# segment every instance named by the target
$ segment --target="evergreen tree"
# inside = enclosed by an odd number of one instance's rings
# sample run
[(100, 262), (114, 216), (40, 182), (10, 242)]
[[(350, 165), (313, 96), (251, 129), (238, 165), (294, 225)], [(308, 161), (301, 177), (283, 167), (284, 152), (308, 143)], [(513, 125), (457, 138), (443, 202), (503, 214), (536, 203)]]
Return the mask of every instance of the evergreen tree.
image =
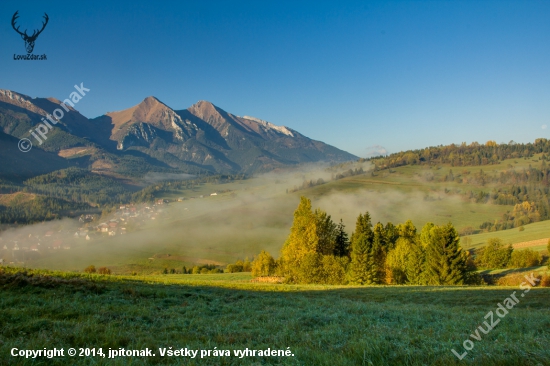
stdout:
[(355, 235), (352, 241), (352, 247), (350, 273), (350, 282), (354, 284), (365, 285), (376, 283), (377, 275), (377, 269), (372, 251), (372, 244), (366, 235), (361, 233), (360, 235)]
[(405, 238), (411, 241), (415, 239), (417, 232), (416, 228), (413, 224), (411, 220), (407, 220), (404, 224), (399, 224), (397, 228), (399, 236), (400, 237)]
[(377, 272), (373, 282), (378, 283), (384, 282), (386, 269), (386, 259), (388, 248), (387, 238), (387, 234), (384, 225), (379, 222), (373, 227), (372, 253)]
[(428, 241), (426, 245), (425, 273), (428, 284), (433, 285), (463, 285), (467, 275), (467, 256), (466, 252), (462, 250), (459, 244), (459, 236), (452, 224), (450, 223), (443, 226), (435, 226), (430, 229), (429, 234), (424, 236)]
[(331, 216), (324, 211), (320, 209), (316, 209), (314, 213), (315, 218), (316, 232), (318, 239), (318, 246), (316, 251), (324, 255), (330, 255), (334, 252), (336, 243), (337, 229), (337, 225), (332, 221)]
[(385, 235), (385, 241), (388, 251), (394, 248), (398, 238), (399, 238), (399, 229), (393, 223), (389, 222), (387, 222), (385, 228), (384, 227)]
[(342, 218), (336, 228), (336, 235), (334, 253), (335, 256), (343, 257), (345, 256), (350, 257), (350, 243), (342, 220)]
[(425, 285), (426, 283), (425, 275), (424, 271), (425, 263), (425, 251), (423, 246), (419, 239), (412, 242), (407, 257), (406, 267), (406, 271), (407, 283), (413, 285)]
[(352, 233), (351, 241), (353, 242), (356, 236), (365, 235), (368, 241), (372, 242), (373, 236), (372, 225), (371, 218), (369, 212), (364, 213), (366, 214), (359, 214), (359, 215), (356, 221), (356, 225), (355, 232)]

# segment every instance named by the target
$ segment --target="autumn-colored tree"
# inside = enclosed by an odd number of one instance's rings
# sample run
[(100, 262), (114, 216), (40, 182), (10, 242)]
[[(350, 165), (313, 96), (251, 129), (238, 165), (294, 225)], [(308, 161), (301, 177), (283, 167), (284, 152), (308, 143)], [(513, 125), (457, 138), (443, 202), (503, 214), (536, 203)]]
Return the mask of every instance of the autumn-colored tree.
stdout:
[(251, 265), (252, 276), (256, 277), (260, 277), (271, 276), (275, 274), (276, 263), (273, 257), (266, 251), (262, 250), (258, 256), (254, 259)]
[(251, 272), (252, 270), (251, 263), (248, 257), (246, 257), (243, 263), (243, 272)]
[(96, 269), (94, 265), (89, 265), (91, 266), (86, 267), (84, 270), (85, 273), (96, 273)]
[(97, 271), (98, 274), (105, 275), (110, 275), (112, 273), (110, 269), (106, 267), (100, 267)]
[(407, 268), (412, 249), (415, 244), (412, 240), (406, 237), (400, 237), (397, 241), (395, 246), (396, 247), (389, 251), (386, 260), (386, 283), (391, 284), (403, 284), (407, 283)]
[[(303, 283), (306, 277), (312, 277), (307, 272), (311, 269), (314, 273), (316, 268), (308, 268), (316, 261), (312, 259), (312, 255), (317, 253), (319, 246), (319, 238), (317, 232), (317, 220), (312, 210), (311, 201), (305, 197), (301, 197), (298, 207), (294, 213), (294, 218), (290, 233), (282, 248), (281, 254), (282, 262), (284, 266), (283, 271), (286, 281), (292, 282)], [(306, 262), (306, 256), (308, 257)]]

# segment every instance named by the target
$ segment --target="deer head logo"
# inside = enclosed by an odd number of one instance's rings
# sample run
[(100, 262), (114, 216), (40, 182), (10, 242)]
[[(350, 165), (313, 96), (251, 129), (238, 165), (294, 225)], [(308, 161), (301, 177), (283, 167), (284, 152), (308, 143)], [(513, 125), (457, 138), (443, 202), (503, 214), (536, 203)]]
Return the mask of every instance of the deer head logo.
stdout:
[(44, 20), (41, 30), (34, 30), (33, 34), (29, 36), (26, 29), (23, 33), (19, 30), (19, 26), (16, 28), (16, 21), (19, 16), (17, 10), (12, 18), (12, 26), (15, 31), (20, 34), (22, 38), (25, 42), (25, 47), (28, 54), (32, 53), (34, 48), (35, 42), (37, 38), (47, 25), (49, 18), (46, 12), (44, 16), (45, 22)]

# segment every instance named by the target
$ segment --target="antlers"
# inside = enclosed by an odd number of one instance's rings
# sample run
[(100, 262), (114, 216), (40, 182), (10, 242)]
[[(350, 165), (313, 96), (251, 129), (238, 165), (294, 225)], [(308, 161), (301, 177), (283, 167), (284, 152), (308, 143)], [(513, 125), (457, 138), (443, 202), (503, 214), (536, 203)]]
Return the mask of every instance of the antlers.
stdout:
[(23, 34), (19, 29), (19, 27), (16, 28), (16, 21), (19, 16), (18, 15), (18, 11), (16, 11), (12, 18), (12, 22), (11, 23), (14, 30), (26, 39), (32, 40), (37, 38), (39, 34), (43, 31), (47, 24), (49, 20), (49, 18), (47, 14), (45, 12), (44, 16), (45, 22), (43, 22), (42, 29), (38, 30), (35, 30), (31, 36), (27, 36), (27, 29)]
[(14, 30), (21, 35), (26, 35), (26, 30), (24, 34), (19, 31), (19, 27), (16, 28), (16, 20), (19, 16), (18, 15), (18, 11), (16, 11), (12, 18), (12, 22), (11, 23)]

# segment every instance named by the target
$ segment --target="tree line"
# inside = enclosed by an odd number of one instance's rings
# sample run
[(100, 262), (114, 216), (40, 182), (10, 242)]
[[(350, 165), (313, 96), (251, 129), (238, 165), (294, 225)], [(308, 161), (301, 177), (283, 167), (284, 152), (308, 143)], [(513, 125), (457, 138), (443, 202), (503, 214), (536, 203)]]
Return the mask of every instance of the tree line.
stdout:
[(388, 156), (376, 157), (368, 159), (360, 159), (360, 161), (370, 161), (375, 165), (377, 170), (407, 165), (428, 164), (449, 164), (452, 166), (478, 166), (495, 164), (505, 159), (520, 158), (531, 158), (534, 154), (543, 153), (547, 154), (550, 153), (550, 140), (543, 138), (539, 138), (533, 143), (522, 144), (511, 141), (507, 143), (498, 144), (494, 141), (488, 141), (484, 144), (479, 144), (477, 141), (470, 144), (463, 143), (459, 145), (453, 144), (444, 146), (428, 147), (423, 149), (411, 150), (395, 153)]
[(357, 217), (355, 230), (349, 239), (342, 219), (337, 225), (326, 212), (320, 209), (313, 210), (309, 199), (301, 197), (299, 206), (294, 213), (294, 218), (290, 233), (282, 248), (280, 257), (277, 261), (268, 253), (264, 251), (258, 255), (252, 263), (252, 274), (258, 276), (271, 276), (276, 275), (284, 277), (286, 282), (294, 283), (349, 284), (365, 285), (380, 284), (443, 285), (459, 285), (479, 282), (480, 278), (473, 273), (474, 268), (469, 253), (460, 247), (458, 234), (452, 224), (439, 226), (428, 222), (419, 232), (410, 220), (398, 225), (377, 223), (373, 225), (370, 214), (366, 212)]
[(171, 180), (150, 185), (138, 191), (132, 189), (115, 179), (92, 173), (85, 169), (71, 167), (28, 179), (20, 183), (9, 181), (4, 179), (0, 180), (0, 192), (5, 193), (20, 192), (29, 193), (38, 195), (33, 199), (22, 202), (14, 200), (8, 204), (0, 206), (0, 223), (21, 224), (26, 224), (57, 219), (66, 216), (72, 217), (83, 212), (99, 212), (99, 208), (106, 213), (114, 211), (118, 205), (131, 203), (136, 204), (153, 202), (161, 194), (182, 189), (191, 189), (206, 183), (223, 183), (247, 178), (244, 174), (226, 175), (209, 175), (186, 180)]

